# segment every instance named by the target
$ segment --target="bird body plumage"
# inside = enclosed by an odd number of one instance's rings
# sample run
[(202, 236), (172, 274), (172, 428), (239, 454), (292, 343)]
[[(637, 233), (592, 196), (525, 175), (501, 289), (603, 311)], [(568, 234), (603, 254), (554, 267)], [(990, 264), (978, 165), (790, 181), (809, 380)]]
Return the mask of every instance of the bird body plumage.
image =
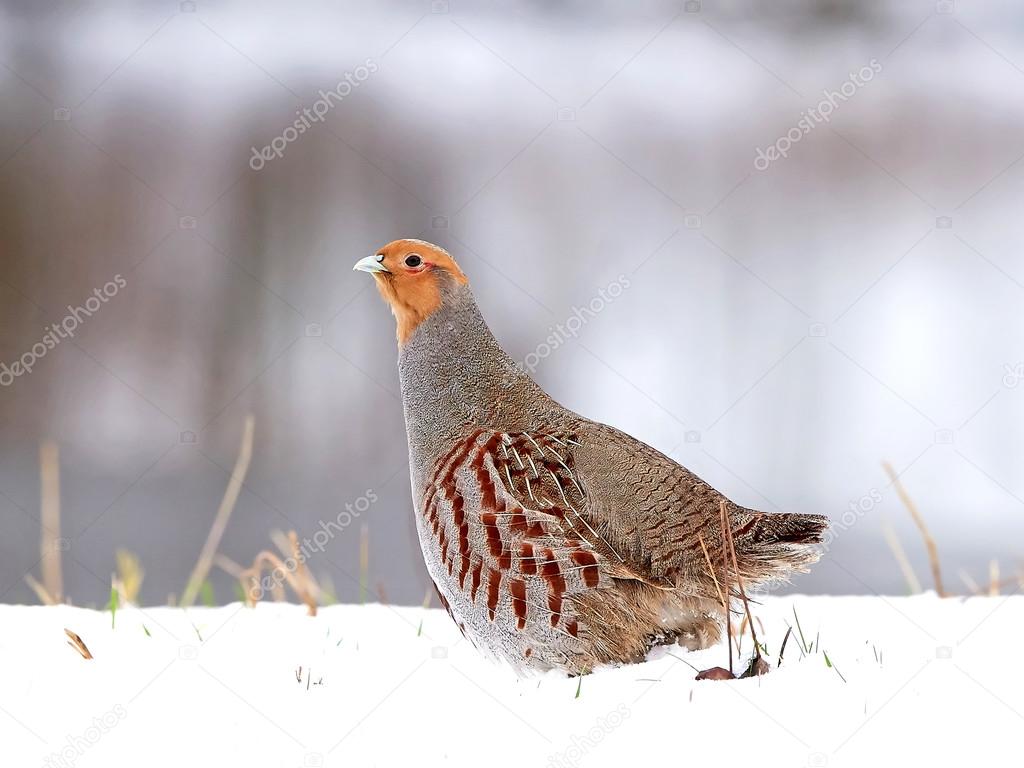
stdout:
[(638, 662), (656, 645), (677, 642), (694, 650), (718, 641), (723, 615), (717, 584), (736, 582), (734, 570), (723, 554), (719, 508), (724, 501), (742, 578), (751, 585), (781, 578), (814, 562), (826, 519), (816, 515), (770, 515), (738, 506), (664, 454), (614, 428), (587, 419), (557, 404), (501, 349), (479, 311), (467, 281), (443, 261), (448, 254), (427, 244), (398, 240), (382, 251), (391, 272), (376, 275), (386, 298), (403, 294), (399, 276), (392, 279), (408, 252), (423, 254), (427, 269), (400, 276), (435, 280), (427, 294), (430, 312), (417, 314), (400, 345), (399, 368), (408, 438), (416, 523), (424, 559), (441, 601), (467, 637), (479, 647), (523, 669), (558, 669), (582, 675), (600, 665)]

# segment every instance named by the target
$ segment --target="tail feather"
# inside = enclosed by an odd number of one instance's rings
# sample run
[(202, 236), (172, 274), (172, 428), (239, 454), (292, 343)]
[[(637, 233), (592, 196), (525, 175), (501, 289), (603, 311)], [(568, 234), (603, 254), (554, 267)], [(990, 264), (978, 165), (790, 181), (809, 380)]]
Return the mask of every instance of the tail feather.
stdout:
[(802, 514), (771, 514), (742, 509), (729, 517), (741, 577), (753, 584), (785, 579), (792, 572), (803, 572), (821, 557), (824, 534), (830, 525), (828, 519), (822, 515)]

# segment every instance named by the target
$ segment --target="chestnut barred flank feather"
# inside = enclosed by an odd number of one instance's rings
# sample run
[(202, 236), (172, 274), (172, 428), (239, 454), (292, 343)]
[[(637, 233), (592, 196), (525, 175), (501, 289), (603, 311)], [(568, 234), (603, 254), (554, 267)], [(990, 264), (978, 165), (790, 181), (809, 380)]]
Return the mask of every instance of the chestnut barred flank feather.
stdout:
[[(420, 241), (394, 241), (358, 267), (371, 271), (399, 320), (400, 373), (409, 443), (417, 528), (426, 564), (442, 602), (462, 631), (479, 647), (524, 668), (583, 674), (601, 665), (640, 662), (654, 646), (675, 642), (695, 650), (718, 642), (724, 617), (718, 585), (780, 581), (816, 562), (828, 520), (817, 515), (767, 514), (738, 506), (669, 457), (614, 428), (587, 420), (555, 403), (501, 350), (478, 310), (464, 275), (445, 251)], [(723, 551), (722, 522), (726, 517), (735, 547), (736, 568)]]

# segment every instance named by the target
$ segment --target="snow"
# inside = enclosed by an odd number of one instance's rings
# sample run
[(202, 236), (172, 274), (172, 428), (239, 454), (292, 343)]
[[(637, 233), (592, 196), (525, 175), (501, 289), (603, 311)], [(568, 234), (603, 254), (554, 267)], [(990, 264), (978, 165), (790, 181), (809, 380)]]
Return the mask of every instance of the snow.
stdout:
[[(328, 607), (311, 619), (302, 607), (280, 604), (183, 610), (121, 608), (111, 629), (111, 613), (68, 607), (0, 606), (0, 753), (4, 766), (282, 766), (585, 766), (658, 764), (722, 766), (850, 766), (1003, 764), (1018, 751), (1024, 699), (1024, 666), (1013, 657), (1024, 621), (1024, 596), (946, 599), (925, 595), (909, 598), (855, 597), (765, 597), (756, 608), (772, 666), (795, 607), (810, 653), (801, 654), (799, 634), (790, 637), (782, 667), (759, 679), (696, 682), (692, 670), (727, 664), (725, 645), (693, 654), (677, 648), (641, 665), (599, 671), (579, 681), (552, 674), (525, 678), (479, 654), (441, 611), (375, 605)], [(95, 658), (88, 662), (66, 644), (65, 626), (79, 634)], [(749, 635), (743, 638), (744, 659), (752, 646)]]

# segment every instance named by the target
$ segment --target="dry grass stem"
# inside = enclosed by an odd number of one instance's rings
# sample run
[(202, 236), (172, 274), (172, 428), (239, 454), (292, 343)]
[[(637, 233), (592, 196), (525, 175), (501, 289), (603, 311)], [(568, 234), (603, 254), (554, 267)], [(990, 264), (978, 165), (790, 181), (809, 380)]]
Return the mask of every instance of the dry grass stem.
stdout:
[(291, 549), (291, 555), (296, 563), (296, 578), (303, 586), (303, 590), (309, 598), (303, 600), (310, 608), (310, 615), (315, 615), (320, 591), (317, 583), (305, 563), (306, 557), (301, 553), (298, 534), (294, 530), (288, 532), (288, 539)]
[(227, 487), (208, 536), (179, 603), (182, 608), (192, 606), (210, 570), (218, 547), (238, 498), (251, 461), (254, 432), (254, 417), (250, 414), (246, 419), (238, 457)]
[(908, 585), (908, 588), (911, 594), (916, 594), (922, 591), (921, 584), (914, 571), (900, 543), (896, 533), (892, 526), (887, 521), (883, 521), (882, 526), (882, 533), (899, 566)]
[(918, 509), (904, 488), (896, 472), (890, 463), (884, 463), (884, 467), (903, 504), (907, 508), (924, 539), (932, 571), (936, 591), (940, 598), (947, 596), (943, 586), (939, 557), (936, 544)]
[(282, 603), (286, 601), (286, 593), (283, 584), (275, 582), (271, 589), (271, 598), (274, 603)]
[(728, 542), (730, 528), (724, 503), (720, 507), (720, 531), (723, 560), (723, 593), (726, 599), (724, 603), (729, 654), (729, 672), (732, 673), (733, 667), (733, 643), (731, 613), (730, 606), (732, 594), (730, 590), (729, 575), (729, 547)]
[[(316, 594), (320, 591), (306, 569), (290, 571), (280, 557), (272, 551), (264, 550), (257, 555), (251, 568), (243, 570), (240, 575), (240, 580), (250, 606), (254, 606), (261, 597), (260, 579), (265, 567), (273, 573), (279, 573), (306, 606), (310, 616), (315, 616), (317, 612)], [(283, 597), (283, 587), (276, 580), (271, 591), (275, 597), (279, 594)]]
[[(731, 526), (725, 525), (725, 535), (734, 569), (738, 587), (745, 613), (744, 622), (749, 626), (754, 646), (754, 655), (748, 671), (754, 674), (764, 674), (767, 670), (767, 666), (763, 663), (760, 644), (758, 640), (738, 563)], [(720, 514), (724, 522), (729, 522), (725, 502), (720, 502)]]
[(990, 596), (994, 595), (999, 596), (1003, 588), (1012, 587), (1024, 587), (1024, 580), (1021, 576), (1017, 576), (1004, 578), (996, 582), (991, 581), (983, 588), (973, 579), (967, 571), (961, 568), (957, 571), (960, 578), (969, 591), (971, 596), (978, 596), (983, 595)]
[(366, 592), (369, 579), (369, 560), (370, 556), (369, 543), (369, 527), (367, 523), (362, 523), (360, 533), (360, 559), (359, 582), (359, 603), (364, 605), (366, 598)]
[[(996, 597), (1000, 595), (1003, 588), (1015, 588), (1024, 590), (1024, 575), (1018, 574), (1018, 575), (1004, 578), (987, 586), (989, 595), (994, 588)], [(978, 586), (974, 595), (980, 595), (984, 591)]]
[(47, 605), (54, 605), (58, 604), (41, 583), (34, 577), (30, 574), (26, 574), (24, 577), (25, 582), (33, 591), (42, 604)]
[(720, 601), (723, 608), (723, 612), (727, 625), (727, 632), (729, 644), (730, 656), (730, 668), (731, 666), (732, 637), (731, 635), (731, 618), (729, 605), (722, 588), (715, 574), (715, 570), (707, 547), (702, 536), (698, 531), (698, 538), (708, 567), (708, 571), (712, 579)]
[(720, 601), (725, 609), (726, 606), (726, 600), (715, 573), (710, 556), (709, 552), (701, 534), (698, 531), (698, 539), (708, 567), (709, 573), (712, 579)]
[(62, 563), (60, 476), (59, 463), (59, 450), (57, 444), (50, 439), (41, 443), (39, 452), (41, 493), (41, 553), (42, 585), (53, 603), (63, 602)]
[(292, 542), (290, 536), (282, 531), (275, 529), (270, 532), (269, 537), (271, 541), (278, 550), (282, 558), (286, 559), (293, 554)]
[(242, 580), (245, 569), (239, 564), (230, 558), (220, 553), (214, 556), (214, 564), (236, 579)]
[(144, 577), (144, 572), (138, 557), (134, 554), (125, 550), (120, 549), (115, 552), (116, 569), (117, 575), (115, 581), (122, 603), (137, 603), (138, 597)]
[(965, 569), (962, 568), (958, 570), (958, 574), (971, 593), (976, 595), (980, 593), (980, 588), (979, 586)]
[(792, 627), (788, 627), (783, 639), (779, 653), (777, 666), (781, 667), (784, 657), (785, 650), (788, 642), (793, 632)]

